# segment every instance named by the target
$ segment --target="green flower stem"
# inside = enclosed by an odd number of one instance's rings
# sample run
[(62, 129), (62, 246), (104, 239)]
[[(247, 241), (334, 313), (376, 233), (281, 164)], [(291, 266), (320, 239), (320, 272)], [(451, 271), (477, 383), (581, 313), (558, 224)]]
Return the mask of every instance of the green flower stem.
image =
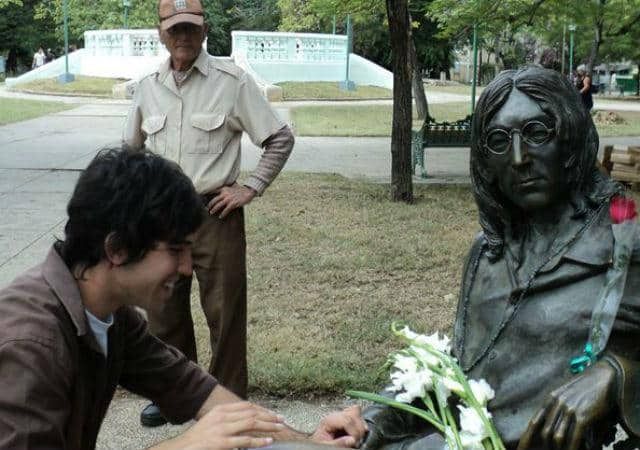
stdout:
[(446, 408), (446, 412), (448, 423), (449, 423), (452, 430), (453, 430), (453, 434), (455, 438), (457, 448), (459, 449), (463, 449), (462, 442), (461, 442), (459, 433), (454, 419), (451, 412), (450, 408)]
[(430, 395), (427, 393), (422, 399), (424, 404), (426, 405), (434, 417), (437, 417), (437, 415), (433, 401)]
[[(496, 450), (504, 450), (505, 448), (493, 424), (482, 411), (482, 407), (474, 396), (470, 386), (466, 377), (454, 358), (438, 350), (427, 344), (412, 343), (413, 345), (419, 346), (440, 359), (444, 368), (451, 368), (454, 372), (455, 378), (464, 388), (464, 394), (455, 393), (461, 398), (471, 407), (475, 409), (489, 433), (492, 447)], [(438, 370), (437, 373), (444, 375), (445, 370)]]
[[(483, 407), (475, 397), (466, 376), (458, 364), (456, 358), (438, 350), (429, 344), (416, 342), (405, 337), (402, 331), (406, 324), (399, 322), (394, 322), (391, 327), (393, 333), (406, 343), (423, 349), (437, 358), (440, 362), (438, 366), (427, 366), (435, 374), (435, 378), (443, 377), (452, 378), (462, 385), (463, 392), (453, 392), (461, 400), (476, 411), (481, 419), (489, 435), (488, 438), (490, 442), (483, 442), (484, 446), (494, 450), (505, 450), (505, 447), (495, 427), (488, 417), (484, 414)], [(446, 399), (441, 399), (437, 392), (434, 381), (434, 389), (440, 413), (437, 413), (429, 393), (423, 399), (425, 405), (429, 408), (429, 412), (373, 394), (361, 393), (358, 397), (381, 403), (411, 412), (424, 418), (438, 428), (444, 435), (449, 445), (453, 444), (445, 431), (448, 426), (452, 429), (457, 448), (462, 448), (459, 435), (455, 421)], [(404, 349), (397, 353), (415, 357), (421, 361), (421, 357), (409, 349)], [(439, 415), (441, 419), (440, 427), (433, 422), (437, 420)], [(453, 377), (447, 376), (447, 369), (452, 369)], [(349, 395), (353, 395), (351, 390)], [(431, 420), (424, 416), (428, 416)], [(374, 396), (378, 398), (369, 397)]]
[(442, 423), (439, 422), (438, 419), (428, 412), (410, 405), (396, 401), (380, 395), (361, 391), (349, 390), (345, 393), (349, 396), (375, 402), (402, 410), (411, 413), (420, 417), (428, 422), (444, 434), (445, 428)]
[(496, 450), (506, 450), (493, 424), (483, 412), (483, 407), (476, 399), (465, 375), (462, 370), (452, 357), (450, 358), (449, 365), (453, 370), (457, 379), (462, 385), (467, 395), (465, 399), (468, 405), (477, 411), (479, 416), (489, 433), (492, 448)]
[[(439, 391), (434, 383), (434, 390), (436, 399), (438, 406), (440, 412), (439, 415), (443, 424), (444, 428), (451, 428), (449, 422), (446, 412), (448, 408), (447, 398), (443, 398), (439, 395)], [(451, 444), (449, 435), (445, 433), (445, 437), (448, 444)], [(448, 446), (451, 447), (451, 445)]]

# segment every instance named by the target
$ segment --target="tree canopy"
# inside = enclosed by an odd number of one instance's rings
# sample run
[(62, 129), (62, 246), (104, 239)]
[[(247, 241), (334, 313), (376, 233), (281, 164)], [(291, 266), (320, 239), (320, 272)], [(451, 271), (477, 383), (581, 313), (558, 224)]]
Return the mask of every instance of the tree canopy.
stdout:
[[(587, 64), (590, 68), (604, 57), (611, 57), (615, 54), (607, 49), (613, 46), (624, 45), (627, 36), (640, 27), (640, 0), (536, 0), (532, 1), (518, 0), (505, 0), (498, 2), (491, 0), (459, 0), (454, 3), (449, 0), (433, 0), (427, 8), (426, 13), (437, 21), (440, 31), (440, 36), (454, 38), (469, 33), (469, 29), (477, 23), (484, 47), (494, 52), (505, 68), (522, 65), (534, 56), (526, 49), (532, 47), (538, 50), (545, 47), (561, 49), (563, 31), (569, 25), (576, 25), (575, 40), (576, 44), (574, 61)], [(616, 58), (631, 58), (627, 53), (617, 53)], [(604, 53), (600, 53), (600, 47), (607, 48)], [(568, 31), (564, 36), (568, 41)]]
[[(561, 52), (563, 29), (568, 43), (568, 24), (576, 25), (574, 62), (592, 65), (602, 61), (626, 59), (639, 60), (636, 43), (640, 25), (640, 0), (502, 0), (410, 0), (408, 4), (411, 20), (411, 30), (419, 66), (433, 77), (452, 66), (454, 49), (468, 45), (474, 24), (478, 25), (481, 48), (496, 55), (500, 68), (516, 67), (533, 60), (540, 61), (543, 51), (546, 59), (558, 59)], [(385, 0), (209, 0), (204, 3), (210, 28), (208, 42), (210, 52), (221, 55), (230, 54), (230, 31), (236, 29), (273, 31), (330, 32), (335, 17), (337, 33), (344, 33), (345, 18), (350, 14), (354, 29), (354, 47), (356, 52), (388, 68), (392, 64)], [(62, 0), (0, 0), (0, 51), (17, 50), (26, 59), (40, 46), (60, 49), (62, 45)], [(124, 20), (123, 0), (68, 0), (71, 43), (81, 44), (84, 31), (94, 29), (122, 28)], [(132, 0), (127, 22), (131, 28), (153, 28), (157, 25), (156, 0)]]

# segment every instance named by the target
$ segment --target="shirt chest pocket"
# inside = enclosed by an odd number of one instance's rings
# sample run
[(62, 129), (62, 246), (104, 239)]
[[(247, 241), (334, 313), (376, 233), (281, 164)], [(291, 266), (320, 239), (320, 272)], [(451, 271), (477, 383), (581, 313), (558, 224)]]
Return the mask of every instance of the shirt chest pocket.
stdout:
[(192, 145), (187, 144), (187, 153), (212, 154), (221, 153), (224, 147), (225, 135), (225, 129), (223, 125), (225, 120), (225, 115), (217, 113), (211, 114), (200, 113), (191, 115), (191, 122), (193, 137)]
[(166, 115), (154, 115), (156, 116), (151, 116), (144, 119), (141, 125), (141, 129), (147, 135), (146, 147), (157, 154), (165, 155), (167, 143), (166, 128)]

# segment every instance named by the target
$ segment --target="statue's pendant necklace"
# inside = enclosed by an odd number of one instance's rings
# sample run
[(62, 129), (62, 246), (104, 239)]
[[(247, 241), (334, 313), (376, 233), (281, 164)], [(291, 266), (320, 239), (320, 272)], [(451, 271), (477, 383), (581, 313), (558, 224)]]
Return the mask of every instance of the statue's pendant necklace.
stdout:
[(517, 297), (510, 301), (511, 311), (504, 315), (497, 329), (489, 341), (474, 359), (466, 366), (463, 362), (463, 357), (465, 346), (465, 341), (467, 332), (466, 327), (466, 323), (470, 294), (474, 283), (484, 246), (474, 255), (474, 259), (471, 263), (472, 273), (468, 286), (464, 294), (462, 312), (461, 340), (459, 346), (459, 361), (464, 373), (472, 370), (493, 348), (504, 330), (507, 326), (515, 317), (527, 293), (540, 270), (567, 248), (571, 246), (593, 222), (599, 216), (602, 209), (609, 204), (604, 201), (587, 219), (573, 237), (565, 243), (558, 245), (558, 248), (553, 249), (558, 243), (558, 237), (551, 246), (550, 255), (533, 272), (526, 282), (525, 286)]

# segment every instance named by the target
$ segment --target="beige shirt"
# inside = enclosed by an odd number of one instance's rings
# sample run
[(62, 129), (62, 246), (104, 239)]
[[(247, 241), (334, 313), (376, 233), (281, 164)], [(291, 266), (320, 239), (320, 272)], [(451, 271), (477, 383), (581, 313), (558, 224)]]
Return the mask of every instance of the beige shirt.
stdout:
[[(142, 79), (138, 85), (125, 127), (124, 142), (136, 149), (143, 146), (178, 163), (193, 182), (198, 193), (208, 193), (236, 181), (240, 171), (240, 145), (243, 131), (247, 133), (254, 144), (261, 147), (266, 140), (284, 127), (291, 134), (260, 91), (253, 79), (232, 62), (213, 57), (203, 50), (200, 54), (186, 80), (178, 87), (175, 82), (169, 60), (165, 61), (156, 72)], [(293, 137), (280, 155), (264, 154), (255, 171), (244, 184), (255, 189), (260, 195), (281, 169), (293, 146)]]

